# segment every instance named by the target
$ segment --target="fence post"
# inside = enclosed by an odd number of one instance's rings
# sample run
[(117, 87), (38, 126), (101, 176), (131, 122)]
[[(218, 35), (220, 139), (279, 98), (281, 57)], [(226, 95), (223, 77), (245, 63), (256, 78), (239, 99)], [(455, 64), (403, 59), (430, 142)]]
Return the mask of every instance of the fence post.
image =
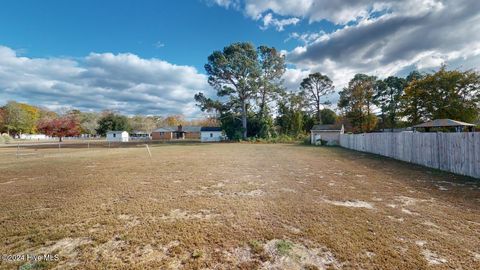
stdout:
[(60, 151), (61, 146), (59, 141), (58, 146), (58, 151)]
[(151, 159), (152, 155), (151, 152), (149, 148), (148, 144), (145, 144), (150, 157)]
[(19, 143), (17, 143), (17, 147), (16, 156), (18, 159), (19, 155)]

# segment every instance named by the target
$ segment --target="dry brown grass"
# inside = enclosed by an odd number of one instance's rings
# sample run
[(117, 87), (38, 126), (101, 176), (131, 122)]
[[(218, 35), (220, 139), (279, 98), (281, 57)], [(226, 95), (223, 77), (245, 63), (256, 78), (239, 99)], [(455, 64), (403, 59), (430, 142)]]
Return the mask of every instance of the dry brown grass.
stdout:
[[(152, 148), (153, 159), (149, 158), (144, 148), (101, 149), (41, 149), (41, 154), (23, 156), (17, 159), (11, 149), (0, 149), (0, 254), (47, 253), (59, 255), (59, 261), (37, 265), (45, 268), (110, 269), (283, 269), (423, 269), (480, 269), (480, 183), (476, 180), (338, 148), (324, 148), (289, 145), (209, 144), (205, 145), (159, 145)], [(13, 269), (26, 263), (0, 262), (0, 269)]]

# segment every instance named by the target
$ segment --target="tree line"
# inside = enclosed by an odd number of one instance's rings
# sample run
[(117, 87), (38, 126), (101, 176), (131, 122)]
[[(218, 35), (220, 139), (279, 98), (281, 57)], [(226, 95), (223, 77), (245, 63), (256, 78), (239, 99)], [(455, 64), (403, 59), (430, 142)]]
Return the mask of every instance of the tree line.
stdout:
[(392, 76), (382, 79), (364, 74), (356, 74), (345, 88), (341, 91), (338, 106), (345, 121), (353, 132), (370, 132), (378, 129), (385, 130), (405, 127), (436, 119), (451, 119), (471, 123), (478, 123), (480, 115), (480, 74), (472, 70), (463, 71), (455, 70), (447, 70), (444, 64), (437, 72), (429, 73), (422, 73), (414, 71), (404, 78)]
[(159, 116), (145, 116), (141, 115), (129, 116), (122, 115), (114, 111), (107, 110), (102, 112), (83, 112), (77, 109), (69, 110), (64, 110), (58, 113), (47, 109), (13, 101), (9, 101), (4, 106), (0, 107), (0, 134), (4, 133), (16, 138), (21, 134), (44, 134), (50, 136), (59, 138), (83, 135), (90, 136), (105, 136), (108, 131), (115, 130), (125, 130), (130, 132), (136, 130), (143, 131), (150, 133), (157, 128), (166, 126), (189, 125), (214, 126), (218, 125), (215, 119), (205, 118), (200, 118), (197, 120), (188, 121), (181, 115), (169, 115), (165, 117)]
[(339, 115), (329, 108), (332, 104), (327, 99), (334, 91), (333, 82), (326, 74), (313, 73), (304, 78), (297, 89), (285, 89), (281, 78), (286, 71), (285, 57), (273, 47), (263, 46), (256, 47), (248, 42), (230, 44), (220, 51), (215, 51), (209, 56), (205, 67), (209, 83), (216, 91), (216, 98), (207, 97), (202, 91), (193, 96), (202, 111), (215, 112), (223, 128), (230, 139), (244, 139), (248, 137), (267, 138), (284, 135), (297, 136), (307, 133), (314, 124), (344, 124), (350, 132), (367, 132), (405, 127), (433, 119), (446, 118), (468, 122), (479, 121), (480, 101), (480, 74), (474, 70), (463, 71), (456, 70), (448, 71), (444, 65), (435, 73), (422, 73), (414, 71), (404, 78), (393, 76), (383, 79), (365, 74), (356, 74), (344, 89), (339, 92), (339, 100), (337, 104)]

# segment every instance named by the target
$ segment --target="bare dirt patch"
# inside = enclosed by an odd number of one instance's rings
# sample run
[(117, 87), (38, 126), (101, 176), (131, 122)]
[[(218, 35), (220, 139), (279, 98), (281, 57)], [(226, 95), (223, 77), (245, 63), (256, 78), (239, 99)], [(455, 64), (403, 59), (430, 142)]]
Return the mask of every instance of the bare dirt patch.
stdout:
[(224, 255), (230, 263), (263, 269), (290, 269), (294, 270), (309, 269), (340, 269), (342, 264), (338, 262), (332, 252), (325, 247), (309, 247), (300, 243), (296, 243), (283, 239), (273, 239), (265, 243), (257, 242), (259, 241), (252, 242), (247, 246), (234, 248), (233, 250), (224, 252)]
[(305, 245), (291, 242), (287, 240), (279, 239), (273, 239), (266, 243), (264, 247), (267, 253), (272, 259), (262, 264), (262, 269), (316, 269), (325, 269), (329, 268), (338, 269), (342, 265), (336, 259), (331, 251), (324, 247), (306, 247)]
[(163, 220), (169, 220), (190, 219), (210, 219), (218, 215), (213, 213), (209, 210), (205, 209), (201, 209), (197, 212), (186, 211), (184, 210), (179, 209), (175, 209), (173, 210), (172, 210), (167, 214), (160, 217)]
[(325, 199), (321, 200), (326, 203), (334, 205), (339, 206), (354, 208), (359, 208), (374, 209), (373, 205), (370, 203), (364, 201), (356, 200), (338, 201), (334, 201)]
[[(17, 255), (21, 255), (28, 254), (35, 257), (39, 259), (35, 259), (41, 262), (46, 259), (40, 259), (41, 258), (47, 257), (49, 261), (58, 262), (55, 266), (57, 269), (64, 268), (73, 268), (79, 265), (80, 261), (77, 259), (78, 255), (78, 251), (80, 247), (90, 244), (92, 240), (86, 237), (81, 238), (67, 238), (61, 239), (55, 242), (44, 243), (46, 244), (44, 246), (37, 249), (32, 249), (24, 251)], [(30, 263), (28, 262), (22, 265), (27, 268), (29, 264), (33, 266), (31, 268), (38, 267), (39, 263)], [(55, 255), (57, 258), (54, 258)]]
[(419, 240), (420, 241), (416, 241), (416, 244), (421, 248), (421, 252), (425, 259), (428, 263), (430, 265), (435, 265), (442, 264), (447, 262), (447, 259), (441, 257), (436, 253), (432, 251), (427, 248), (426, 247), (427, 242)]

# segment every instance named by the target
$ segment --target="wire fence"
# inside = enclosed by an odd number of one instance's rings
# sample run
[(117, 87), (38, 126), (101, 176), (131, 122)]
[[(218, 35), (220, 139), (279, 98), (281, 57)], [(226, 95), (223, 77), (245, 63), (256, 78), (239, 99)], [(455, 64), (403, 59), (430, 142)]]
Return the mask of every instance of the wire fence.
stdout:
[(191, 144), (200, 143), (200, 140), (188, 140), (166, 141), (137, 140), (126, 142), (120, 142), (100, 140), (68, 140), (62, 142), (42, 141), (44, 142), (21, 141), (13, 142), (6, 144), (0, 145), (0, 157), (9, 158), (40, 157), (55, 155), (59, 153), (67, 153), (74, 152), (78, 150), (89, 151), (128, 148), (144, 148), (148, 156), (153, 157), (150, 148), (160, 145), (179, 144)]

